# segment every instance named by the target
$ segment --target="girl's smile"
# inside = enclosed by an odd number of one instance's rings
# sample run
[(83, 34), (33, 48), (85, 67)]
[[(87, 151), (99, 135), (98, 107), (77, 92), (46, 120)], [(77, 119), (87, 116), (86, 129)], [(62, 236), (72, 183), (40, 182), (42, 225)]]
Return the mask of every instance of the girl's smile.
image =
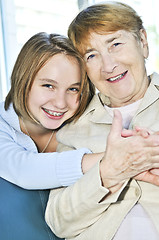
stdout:
[(79, 105), (78, 97), (78, 93), (80, 88), (81, 75), (79, 65), (76, 59), (69, 56), (69, 57), (64, 54), (56, 54), (48, 60), (48, 61), (40, 70), (37, 74), (34, 81), (29, 94), (28, 103), (28, 107), (31, 114), (37, 122), (39, 122), (42, 127), (46, 129), (56, 129), (60, 127), (66, 120), (73, 116)]
[(49, 118), (54, 119), (56, 119), (57, 120), (62, 118), (66, 112), (59, 112), (53, 111), (43, 108), (42, 107), (43, 110)]

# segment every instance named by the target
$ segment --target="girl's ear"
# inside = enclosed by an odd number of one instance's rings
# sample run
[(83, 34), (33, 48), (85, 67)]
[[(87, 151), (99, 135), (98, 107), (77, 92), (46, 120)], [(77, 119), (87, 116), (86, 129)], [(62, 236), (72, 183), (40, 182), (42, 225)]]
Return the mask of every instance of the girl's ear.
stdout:
[(147, 34), (145, 29), (141, 29), (140, 32), (140, 40), (143, 53), (144, 58), (147, 59), (149, 55), (149, 50), (147, 38)]

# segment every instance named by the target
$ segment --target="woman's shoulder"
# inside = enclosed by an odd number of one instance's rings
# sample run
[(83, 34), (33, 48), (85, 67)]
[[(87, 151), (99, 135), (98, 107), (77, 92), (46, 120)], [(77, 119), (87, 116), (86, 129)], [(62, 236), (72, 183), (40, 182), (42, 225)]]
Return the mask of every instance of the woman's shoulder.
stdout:
[(157, 72), (153, 72), (150, 76), (151, 82), (153, 84), (159, 86), (159, 74)]

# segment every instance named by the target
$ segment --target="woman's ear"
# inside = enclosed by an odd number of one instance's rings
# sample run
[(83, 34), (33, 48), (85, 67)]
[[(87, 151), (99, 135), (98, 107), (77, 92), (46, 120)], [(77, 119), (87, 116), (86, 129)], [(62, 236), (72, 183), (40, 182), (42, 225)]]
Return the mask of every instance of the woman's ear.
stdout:
[(145, 29), (141, 29), (140, 32), (140, 40), (143, 53), (144, 58), (147, 59), (149, 55), (149, 50), (147, 38), (147, 34)]

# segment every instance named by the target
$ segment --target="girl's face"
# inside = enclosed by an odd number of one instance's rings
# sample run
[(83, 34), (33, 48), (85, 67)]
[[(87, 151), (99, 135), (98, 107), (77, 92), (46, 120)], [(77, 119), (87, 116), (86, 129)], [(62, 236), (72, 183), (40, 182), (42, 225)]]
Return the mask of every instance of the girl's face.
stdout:
[(37, 74), (34, 81), (30, 92), (28, 98), (28, 107), (31, 114), (35, 119), (43, 128), (50, 129), (56, 129), (62, 125), (66, 120), (73, 116), (79, 105), (78, 97), (78, 93), (80, 88), (81, 78), (81, 74), (79, 65), (77, 60), (73, 57), (67, 56), (64, 54), (56, 54), (47, 61), (47, 62), (40, 70)]
[(110, 98), (111, 106), (116, 107), (128, 104), (137, 100), (143, 97), (147, 88), (148, 82), (147, 76), (145, 68), (145, 59), (148, 55), (148, 47), (146, 35), (145, 30), (141, 31), (141, 37), (140, 41), (136, 39), (132, 33), (122, 30), (120, 30), (113, 33), (108, 33), (104, 35), (101, 35), (94, 32), (90, 35), (90, 40), (88, 45), (84, 56), (86, 64), (87, 73), (90, 79), (98, 89), (102, 93)]

